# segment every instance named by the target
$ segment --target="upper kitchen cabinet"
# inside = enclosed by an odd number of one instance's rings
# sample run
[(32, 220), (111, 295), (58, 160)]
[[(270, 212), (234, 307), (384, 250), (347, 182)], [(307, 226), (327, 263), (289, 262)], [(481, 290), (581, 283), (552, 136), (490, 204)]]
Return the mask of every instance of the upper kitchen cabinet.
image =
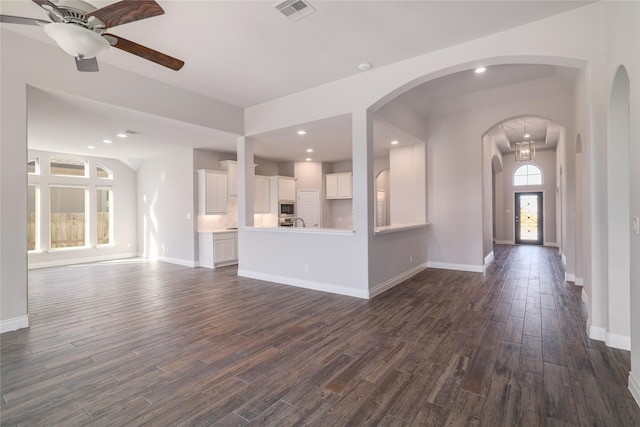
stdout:
[(295, 178), (291, 177), (275, 176), (271, 178), (273, 186), (272, 186), (277, 192), (273, 195), (276, 202), (279, 200), (295, 201), (296, 197), (296, 191)]
[(227, 185), (228, 187), (227, 173), (223, 171), (207, 170), (197, 170), (198, 184), (198, 214), (202, 215), (223, 214), (227, 214)]
[(350, 172), (343, 173), (325, 174), (326, 186), (326, 199), (352, 199), (352, 173)]
[(237, 188), (237, 162), (233, 160), (226, 160), (218, 162), (222, 168), (227, 171), (227, 178), (228, 182), (227, 195), (230, 196), (237, 196), (238, 193)]

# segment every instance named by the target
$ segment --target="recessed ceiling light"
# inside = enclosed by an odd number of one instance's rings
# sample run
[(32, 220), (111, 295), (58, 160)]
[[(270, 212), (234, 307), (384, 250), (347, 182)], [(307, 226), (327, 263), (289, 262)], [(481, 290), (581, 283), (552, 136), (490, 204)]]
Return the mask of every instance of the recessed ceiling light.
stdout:
[(475, 73), (478, 74), (483, 73), (487, 70), (486, 69), (485, 67), (479, 67), (475, 69)]
[(526, 133), (522, 136), (524, 136), (524, 138), (529, 138), (531, 137), (530, 133)]
[(127, 138), (128, 135), (124, 133), (120, 133), (116, 135), (119, 137), (122, 138)]
[(396, 145), (400, 143), (398, 142), (400, 141), (395, 140), (391, 141), (392, 146), (393, 145)]
[(304, 159), (307, 161), (311, 161), (313, 159), (309, 158)]
[(310, 148), (305, 151), (308, 153), (312, 153), (314, 150)]
[(372, 68), (372, 64), (370, 63), (362, 63), (358, 65), (359, 70), (364, 71), (370, 70)]
[(106, 144), (111, 144), (112, 142), (112, 141), (108, 139), (104, 139), (102, 142)]
[(86, 147), (89, 149), (94, 149), (97, 147), (93, 146), (90, 145)]
[(306, 133), (306, 131), (304, 130), (298, 130), (297, 133), (299, 135), (305, 135)]

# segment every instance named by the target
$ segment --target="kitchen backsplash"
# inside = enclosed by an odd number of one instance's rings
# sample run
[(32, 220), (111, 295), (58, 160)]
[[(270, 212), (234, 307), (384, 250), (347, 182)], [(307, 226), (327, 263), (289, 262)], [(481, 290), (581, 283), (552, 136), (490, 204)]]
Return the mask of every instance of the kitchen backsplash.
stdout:
[(197, 220), (197, 232), (207, 232), (226, 229), (238, 226), (238, 214), (237, 197), (229, 197), (227, 204), (227, 215), (198, 215)]

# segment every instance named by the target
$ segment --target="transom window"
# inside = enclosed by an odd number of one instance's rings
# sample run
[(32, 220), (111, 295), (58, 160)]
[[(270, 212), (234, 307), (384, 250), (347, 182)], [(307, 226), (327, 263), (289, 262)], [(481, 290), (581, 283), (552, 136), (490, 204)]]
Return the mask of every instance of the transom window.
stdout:
[(33, 159), (29, 160), (27, 164), (27, 170), (28, 174), (39, 175), (40, 173), (40, 166), (38, 157)]
[(78, 159), (58, 157), (50, 157), (50, 173), (53, 175), (65, 176), (86, 177), (86, 161)]
[(537, 166), (533, 164), (526, 164), (517, 168), (514, 173), (513, 182), (513, 186), (521, 186), (542, 185), (542, 173), (541, 169)]
[(96, 163), (96, 174), (97, 178), (102, 179), (107, 179), (111, 180), (113, 179), (113, 175), (112, 171), (108, 168), (98, 163)]

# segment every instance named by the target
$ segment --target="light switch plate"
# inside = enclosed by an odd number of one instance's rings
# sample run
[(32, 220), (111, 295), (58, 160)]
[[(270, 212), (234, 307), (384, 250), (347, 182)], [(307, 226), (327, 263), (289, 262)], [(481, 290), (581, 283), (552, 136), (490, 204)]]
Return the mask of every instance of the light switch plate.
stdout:
[(638, 217), (634, 217), (633, 220), (633, 229), (635, 234), (640, 234), (640, 218)]

